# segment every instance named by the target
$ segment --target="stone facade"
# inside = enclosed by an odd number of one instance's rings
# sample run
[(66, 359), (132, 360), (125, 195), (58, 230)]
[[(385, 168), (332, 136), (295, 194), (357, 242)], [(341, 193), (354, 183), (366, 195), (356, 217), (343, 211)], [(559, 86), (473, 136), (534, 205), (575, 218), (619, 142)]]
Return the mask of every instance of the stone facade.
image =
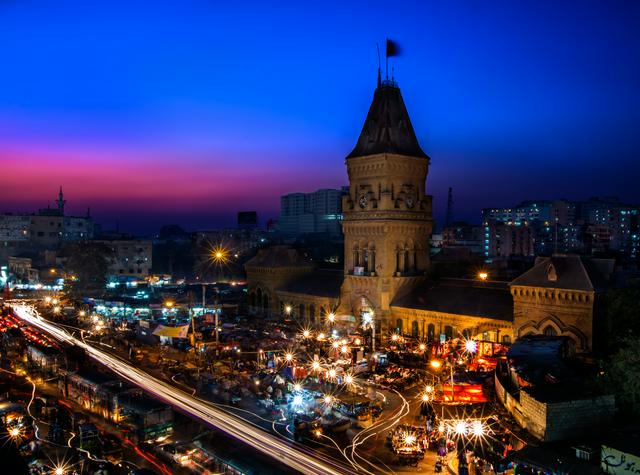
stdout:
[(615, 398), (612, 394), (587, 398), (548, 402), (538, 400), (528, 393), (526, 389), (520, 390), (519, 397), (515, 397), (507, 391), (496, 373), (495, 384), (497, 397), (514, 417), (519, 425), (541, 441), (549, 442), (573, 438), (578, 433), (610, 425), (615, 415)]
[(514, 301), (514, 319), (513, 326), (516, 337), (532, 334), (564, 335), (570, 337), (576, 342), (576, 346), (579, 351), (586, 351), (592, 347), (593, 337), (593, 314), (595, 295), (595, 291), (577, 291), (569, 289), (552, 289), (537, 287), (527, 287), (512, 285), (511, 290)]
[(372, 312), (382, 330), (393, 328), (390, 304), (398, 294), (408, 292), (424, 281), (429, 265), (428, 239), (432, 229), (432, 198), (425, 193), (429, 159), (418, 144), (399, 90), (393, 83), (378, 87), (356, 148), (346, 159), (350, 191), (343, 198), (343, 230), (345, 241), (344, 278), (339, 312), (359, 317), (363, 312)]

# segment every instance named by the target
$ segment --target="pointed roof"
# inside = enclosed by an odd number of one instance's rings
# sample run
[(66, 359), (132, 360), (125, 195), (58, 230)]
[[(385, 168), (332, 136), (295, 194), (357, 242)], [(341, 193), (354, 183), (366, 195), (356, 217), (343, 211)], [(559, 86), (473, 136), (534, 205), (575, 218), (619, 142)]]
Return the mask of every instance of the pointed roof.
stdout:
[(526, 286), (588, 291), (597, 290), (607, 286), (608, 276), (613, 273), (613, 260), (589, 259), (574, 255), (554, 255), (550, 257), (538, 257), (534, 266), (511, 282), (510, 286)]
[(413, 128), (399, 88), (394, 81), (384, 81), (377, 88), (360, 136), (354, 149), (347, 157), (347, 159), (357, 157), (385, 153), (392, 153), (402, 155), (425, 158), (429, 158), (420, 147)]

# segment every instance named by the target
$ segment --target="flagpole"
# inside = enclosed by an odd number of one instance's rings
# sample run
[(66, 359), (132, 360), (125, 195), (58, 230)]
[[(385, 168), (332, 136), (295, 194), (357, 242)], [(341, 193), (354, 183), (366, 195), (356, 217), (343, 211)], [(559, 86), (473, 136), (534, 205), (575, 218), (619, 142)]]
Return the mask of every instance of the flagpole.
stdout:
[(389, 41), (387, 37), (385, 45), (385, 59), (386, 63), (385, 68), (385, 73), (386, 79), (388, 82), (388, 56), (389, 58), (388, 51)]
[(379, 45), (376, 41), (377, 52), (378, 56), (378, 71), (377, 86), (380, 87), (381, 85), (381, 61), (380, 56)]

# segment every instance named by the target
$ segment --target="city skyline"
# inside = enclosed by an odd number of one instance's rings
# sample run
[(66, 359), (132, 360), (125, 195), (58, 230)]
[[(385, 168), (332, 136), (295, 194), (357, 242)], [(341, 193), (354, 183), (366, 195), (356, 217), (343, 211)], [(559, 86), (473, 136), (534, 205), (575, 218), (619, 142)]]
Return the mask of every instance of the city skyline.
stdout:
[(88, 206), (104, 228), (114, 227), (117, 220), (124, 231), (153, 232), (162, 224), (177, 223), (188, 229), (202, 229), (233, 224), (237, 210), (257, 209), (262, 221), (278, 214), (281, 194), (344, 186), (347, 181), (343, 160), (357, 140), (375, 86), (377, 62), (375, 44), (388, 36), (400, 42), (405, 54), (391, 61), (421, 146), (432, 159), (427, 192), (433, 194), (436, 219), (443, 222), (448, 186), (454, 187), (455, 218), (478, 221), (482, 207), (509, 206), (525, 199), (583, 199), (596, 195), (617, 195), (624, 201), (639, 201), (633, 180), (640, 170), (634, 160), (640, 148), (635, 129), (640, 102), (636, 87), (640, 74), (637, 65), (640, 37), (635, 28), (640, 12), (638, 6), (611, 8), (594, 3), (577, 10), (568, 5), (517, 6), (495, 2), (488, 7), (423, 5), (408, 2), (389, 12), (379, 5), (366, 10), (352, 6), (318, 8), (270, 10), (244, 18), (230, 6), (159, 6), (152, 11), (143, 3), (128, 8), (76, 4), (73, 8), (5, 4), (0, 9), (8, 24), (0, 34), (3, 43), (17, 45), (4, 56), (9, 74), (0, 78), (0, 159), (2, 166), (0, 211), (31, 212), (52, 202), (60, 184), (64, 188), (70, 214), (84, 215)]

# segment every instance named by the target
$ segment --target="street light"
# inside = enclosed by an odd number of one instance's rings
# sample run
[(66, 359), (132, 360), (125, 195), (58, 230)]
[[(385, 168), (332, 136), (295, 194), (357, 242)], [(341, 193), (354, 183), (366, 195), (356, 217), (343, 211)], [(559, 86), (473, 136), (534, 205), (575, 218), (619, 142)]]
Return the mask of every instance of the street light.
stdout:
[(478, 278), (483, 281), (486, 281), (488, 278), (488, 273), (484, 271), (482, 271), (478, 273)]
[(430, 363), (431, 367), (435, 369), (437, 369), (441, 368), (442, 364), (443, 363), (439, 360), (431, 360)]
[(327, 317), (329, 322), (332, 324), (335, 322), (335, 315), (332, 311), (331, 313), (329, 313)]

